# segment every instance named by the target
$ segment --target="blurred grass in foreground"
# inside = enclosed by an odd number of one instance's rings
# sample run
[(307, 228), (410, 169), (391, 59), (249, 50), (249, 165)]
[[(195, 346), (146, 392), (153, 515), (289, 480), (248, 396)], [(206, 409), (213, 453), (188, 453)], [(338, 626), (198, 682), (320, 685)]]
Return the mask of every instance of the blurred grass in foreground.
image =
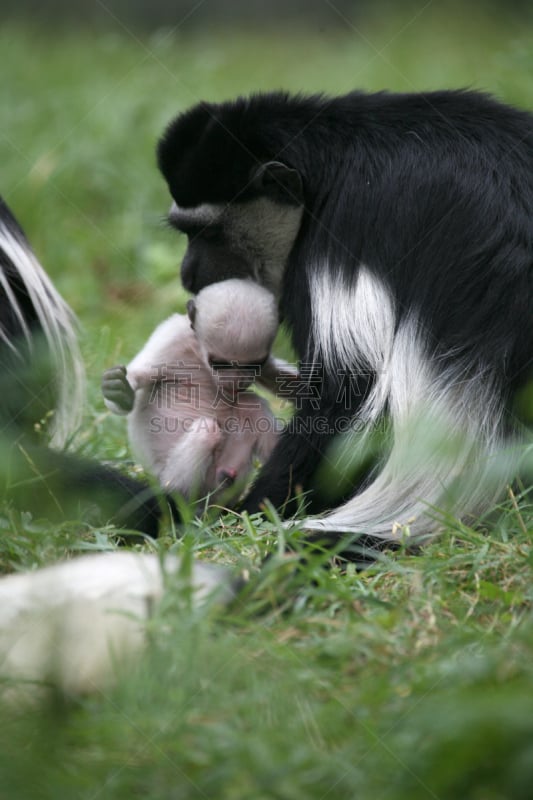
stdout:
[[(60, 698), (43, 708), (4, 708), (0, 730), (0, 796), (8, 798), (250, 798), (468, 798), (475, 800), (530, 800), (533, 777), (532, 513), (530, 497), (507, 498), (487, 530), (474, 531), (451, 520), (447, 533), (417, 556), (393, 555), (364, 573), (323, 570), (320, 554), (295, 571), (293, 560), (277, 556), (280, 534), (275, 520), (246, 525), (233, 518), (193, 527), (195, 555), (236, 564), (253, 576), (246, 598), (227, 616), (194, 611), (172, 594), (151, 629), (152, 653), (113, 691), (71, 704)], [(271, 88), (342, 93), (352, 88), (411, 90), (464, 86), (486, 89), (511, 102), (533, 109), (533, 27), (490, 15), (485, 7), (431, 3), (380, 15), (328, 33), (207, 31), (203, 37), (163, 30), (142, 41), (118, 26), (100, 34), (73, 30), (56, 36), (8, 23), (0, 29), (4, 76), (0, 84), (2, 191), (22, 222), (41, 260), (80, 317), (91, 386), (87, 422), (81, 436), (84, 451), (106, 457), (126, 457), (124, 424), (105, 413), (98, 390), (103, 367), (129, 359), (164, 315), (183, 309), (185, 298), (177, 277), (182, 245), (161, 223), (170, 199), (154, 165), (154, 145), (166, 122), (178, 111), (202, 98), (214, 100)], [(114, 548), (113, 532), (74, 522), (58, 529), (6, 507), (0, 520), (0, 565), (4, 571), (39, 566), (80, 550)], [(170, 528), (156, 546), (180, 549)], [(258, 567), (269, 552), (274, 555), (260, 576)], [(282, 339), (277, 352), (289, 352)]]

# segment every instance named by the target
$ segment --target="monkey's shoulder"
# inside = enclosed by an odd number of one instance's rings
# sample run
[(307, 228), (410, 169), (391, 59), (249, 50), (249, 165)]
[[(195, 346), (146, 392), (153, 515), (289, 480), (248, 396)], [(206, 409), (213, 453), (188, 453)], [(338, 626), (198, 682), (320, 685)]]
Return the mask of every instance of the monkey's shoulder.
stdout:
[(187, 316), (178, 314), (174, 314), (159, 325), (151, 335), (141, 350), (130, 363), (127, 368), (128, 376), (132, 376), (138, 372), (145, 373), (157, 367), (162, 373), (160, 377), (164, 377), (165, 368), (189, 367), (201, 364), (201, 355), (199, 345), (196, 337), (190, 326)]

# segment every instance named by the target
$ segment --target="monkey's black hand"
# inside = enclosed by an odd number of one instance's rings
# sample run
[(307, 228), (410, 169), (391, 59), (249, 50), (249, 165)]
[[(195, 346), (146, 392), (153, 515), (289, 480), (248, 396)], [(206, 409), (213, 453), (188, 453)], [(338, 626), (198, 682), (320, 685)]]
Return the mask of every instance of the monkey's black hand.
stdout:
[(106, 403), (110, 409), (116, 413), (122, 412), (127, 413), (131, 411), (134, 405), (135, 393), (128, 380), (126, 367), (122, 365), (118, 365), (104, 371), (102, 378), (101, 387)]

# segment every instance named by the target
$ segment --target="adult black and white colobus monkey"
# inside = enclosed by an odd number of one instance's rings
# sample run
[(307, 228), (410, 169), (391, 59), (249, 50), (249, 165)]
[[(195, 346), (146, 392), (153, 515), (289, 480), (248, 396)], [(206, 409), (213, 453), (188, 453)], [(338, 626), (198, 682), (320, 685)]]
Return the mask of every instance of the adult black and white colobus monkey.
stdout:
[[(4, 202), (0, 200), (0, 497), (36, 514), (61, 519), (85, 517), (97, 525), (112, 521), (124, 528), (132, 528), (156, 537), (160, 513), (158, 504), (148, 487), (105, 466), (59, 451), (78, 427), (85, 395), (83, 366), (77, 343), (75, 319), (70, 309), (61, 297), (35, 257), (20, 227)], [(48, 446), (37, 432), (40, 423), (53, 409)]]
[[(302, 361), (323, 370), (320, 393), (301, 405), (297, 418), (327, 420), (327, 426), (293, 425), (282, 437), (243, 506), (255, 511), (265, 497), (280, 507), (296, 485), (310, 491), (312, 511), (330, 509), (324, 516), (307, 519), (305, 527), (331, 533), (326, 538), (354, 532), (392, 542), (400, 536), (399, 525), (408, 524), (414, 541), (436, 531), (433, 508), (445, 505), (451, 492), (456, 514), (478, 513), (494, 498), (494, 485), (484, 481), (484, 465), (514, 432), (513, 397), (531, 375), (533, 348), (533, 117), (473, 91), (446, 91), (424, 94), (354, 93), (333, 99), (272, 93), (217, 105), (203, 103), (175, 118), (159, 141), (158, 162), (174, 200), (168, 221), (190, 239), (182, 267), (183, 284), (192, 292), (227, 277), (252, 277), (278, 294), (282, 317), (290, 328), (295, 349)], [(353, 482), (352, 495), (333, 510), (316, 477), (340, 418), (348, 414), (370, 432), (385, 418), (393, 439), (376, 466)], [(425, 445), (420, 415), (455, 438), (452, 457), (442, 458)], [(339, 394), (346, 372), (355, 377), (348, 403)], [(347, 449), (358, 450), (366, 433), (345, 436)]]

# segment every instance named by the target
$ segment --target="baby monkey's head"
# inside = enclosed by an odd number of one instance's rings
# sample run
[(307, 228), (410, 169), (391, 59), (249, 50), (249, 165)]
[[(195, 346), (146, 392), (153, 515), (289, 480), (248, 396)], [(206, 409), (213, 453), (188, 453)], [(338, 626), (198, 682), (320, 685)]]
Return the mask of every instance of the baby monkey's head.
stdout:
[(268, 290), (249, 280), (231, 279), (205, 286), (195, 298), (187, 302), (187, 313), (199, 342), (205, 362), (212, 368), (215, 379), (219, 381), (239, 379), (239, 388), (243, 389), (252, 383), (269, 357), (279, 323), (276, 299)]

